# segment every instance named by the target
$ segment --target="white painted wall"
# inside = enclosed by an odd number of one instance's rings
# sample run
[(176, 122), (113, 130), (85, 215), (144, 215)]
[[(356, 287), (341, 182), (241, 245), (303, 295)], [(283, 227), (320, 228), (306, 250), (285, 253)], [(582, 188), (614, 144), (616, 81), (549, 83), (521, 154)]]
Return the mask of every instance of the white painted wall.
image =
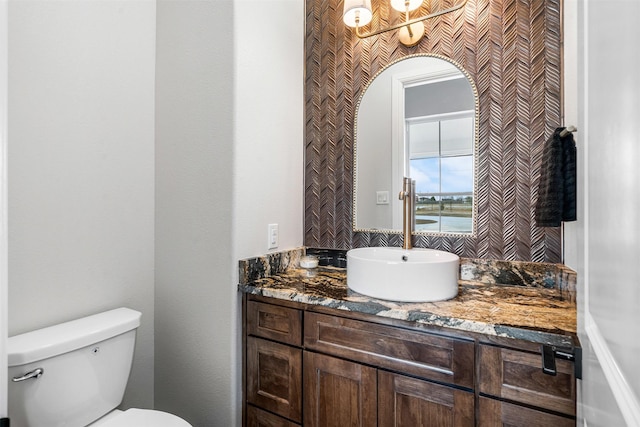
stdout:
[[(579, 121), (578, 102), (579, 47), (578, 10), (578, 0), (563, 0), (563, 80), (562, 84), (564, 100), (563, 111), (564, 126), (577, 126)], [(578, 263), (584, 258), (584, 242), (582, 237), (584, 233), (584, 215), (578, 215), (577, 221), (563, 223), (563, 262), (574, 269), (580, 268)], [(578, 177), (577, 212), (584, 213), (584, 170), (585, 150), (579, 148), (576, 153), (579, 167), (577, 169)], [(581, 139), (583, 129), (579, 129), (573, 136), (582, 145)]]
[(232, 390), (236, 379), (231, 368), (234, 324), (232, 256), (233, 126), (233, 4), (231, 0), (207, 1), (186, 1), (158, 0), (157, 6), (156, 123), (156, 267), (155, 408), (175, 413), (195, 426), (233, 426)]
[(279, 250), (302, 246), (303, 188), (303, 80), (304, 1), (298, 0), (183, 2), (158, 0), (156, 136), (156, 353), (155, 387), (156, 408), (177, 413), (196, 426), (233, 426), (241, 423), (240, 296), (237, 291), (238, 259), (267, 253), (267, 223), (279, 223)]
[(583, 175), (579, 181), (579, 193), (584, 200), (579, 204), (579, 223), (566, 230), (566, 258), (577, 269), (579, 282), (579, 336), (584, 349), (584, 378), (581, 383), (580, 424), (592, 426), (639, 426), (640, 422), (640, 342), (637, 338), (637, 326), (640, 322), (640, 289), (637, 285), (640, 279), (640, 272), (636, 267), (640, 258), (638, 211), (640, 207), (640, 171), (638, 167), (640, 156), (640, 88), (636, 71), (640, 66), (640, 52), (637, 48), (640, 32), (636, 21), (640, 13), (640, 1), (592, 1), (564, 4), (575, 12), (577, 33), (577, 78), (578, 147)]
[(143, 312), (129, 388), (125, 398), (125, 406), (151, 407), (153, 403), (153, 280), (154, 96), (155, 2), (151, 0), (127, 1), (55, 1), (24, 0), (9, 2), (8, 182), (9, 335), (16, 334), (120, 306), (127, 306)]
[(279, 223), (279, 246), (276, 250), (288, 249), (302, 245), (304, 205), (304, 21), (304, 0), (235, 0), (234, 26), (235, 30), (235, 89), (234, 221), (235, 260), (269, 252), (267, 244), (267, 224)]
[[(7, 312), (8, 308), (7, 299), (8, 299), (7, 248), (8, 235), (7, 231), (7, 100), (8, 42), (7, 38), (8, 34), (7, 27), (8, 19), (7, 15), (8, 9), (8, 4), (6, 0), (1, 0), (0, 5), (0, 366), (7, 366), (6, 341), (8, 330), (7, 322), (8, 318)], [(7, 417), (7, 369), (0, 369), (0, 418)]]

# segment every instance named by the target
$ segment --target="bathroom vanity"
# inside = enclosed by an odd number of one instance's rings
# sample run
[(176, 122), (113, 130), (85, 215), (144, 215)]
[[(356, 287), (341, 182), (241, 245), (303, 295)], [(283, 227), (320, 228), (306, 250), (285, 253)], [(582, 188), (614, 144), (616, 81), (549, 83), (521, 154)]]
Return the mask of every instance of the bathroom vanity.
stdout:
[[(240, 262), (240, 289), (243, 293), (244, 426), (420, 426), (497, 426), (501, 425), (554, 426), (575, 426), (576, 375), (580, 376), (579, 346), (575, 336), (575, 274), (562, 266), (529, 263), (502, 265), (465, 260), (461, 267), (460, 293), (455, 299), (436, 303), (398, 303), (373, 299), (354, 293), (347, 288), (344, 269), (323, 267), (310, 271), (298, 269), (296, 251)], [(519, 287), (495, 282), (499, 277), (510, 277)]]

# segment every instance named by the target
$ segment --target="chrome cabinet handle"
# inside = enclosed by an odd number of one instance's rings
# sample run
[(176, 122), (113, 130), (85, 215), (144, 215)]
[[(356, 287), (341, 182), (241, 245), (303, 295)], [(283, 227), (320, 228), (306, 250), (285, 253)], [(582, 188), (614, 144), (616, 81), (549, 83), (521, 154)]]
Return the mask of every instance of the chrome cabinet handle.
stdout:
[(34, 378), (35, 379), (39, 378), (43, 375), (44, 371), (42, 368), (38, 368), (22, 376), (12, 378), (13, 383), (14, 382), (19, 382)]

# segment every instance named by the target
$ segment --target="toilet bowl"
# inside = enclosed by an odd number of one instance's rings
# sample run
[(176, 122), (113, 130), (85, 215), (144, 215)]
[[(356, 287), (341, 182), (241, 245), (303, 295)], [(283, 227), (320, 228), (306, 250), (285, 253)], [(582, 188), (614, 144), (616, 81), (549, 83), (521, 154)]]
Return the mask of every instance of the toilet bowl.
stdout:
[(150, 426), (173, 427), (192, 427), (185, 420), (169, 413), (155, 410), (149, 410), (133, 408), (124, 411), (114, 410), (87, 427), (137, 427)]
[(9, 368), (8, 411), (12, 427), (192, 427), (189, 423), (175, 415), (160, 411), (133, 408), (122, 411), (116, 409), (121, 403), (130, 373), (135, 345), (136, 331), (140, 324), (141, 313), (127, 308), (120, 308), (8, 338), (7, 344)]

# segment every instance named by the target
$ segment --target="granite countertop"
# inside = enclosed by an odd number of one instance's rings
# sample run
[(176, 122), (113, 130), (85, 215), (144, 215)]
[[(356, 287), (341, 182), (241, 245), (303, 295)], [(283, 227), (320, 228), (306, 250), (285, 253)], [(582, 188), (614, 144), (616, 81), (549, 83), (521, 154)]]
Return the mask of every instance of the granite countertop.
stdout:
[[(380, 300), (359, 294), (349, 289), (346, 283), (346, 268), (322, 267), (307, 271), (298, 267), (299, 254), (287, 255), (283, 258), (276, 257), (275, 266), (273, 257), (265, 261), (247, 260), (240, 262), (241, 279), (238, 289), (244, 293), (349, 311), (478, 333), (519, 339), (562, 347), (572, 347), (576, 345), (576, 314), (575, 295), (562, 284), (567, 269), (562, 266), (559, 281), (549, 280), (549, 273), (537, 284), (532, 269), (539, 269), (541, 265), (535, 263), (498, 265), (499, 272), (489, 277), (504, 277), (505, 270), (509, 270), (508, 277), (519, 277), (524, 281), (517, 286), (500, 283), (487, 278), (486, 274), (477, 274), (477, 266), (488, 263), (461, 262), (461, 277), (458, 296), (451, 300), (427, 303), (414, 303)], [(255, 265), (266, 266), (260, 274), (255, 274)], [(471, 268), (475, 274), (464, 273)], [(575, 273), (573, 273), (573, 281), (575, 289)], [(470, 276), (476, 280), (464, 280)], [(495, 269), (496, 263), (490, 263)]]

